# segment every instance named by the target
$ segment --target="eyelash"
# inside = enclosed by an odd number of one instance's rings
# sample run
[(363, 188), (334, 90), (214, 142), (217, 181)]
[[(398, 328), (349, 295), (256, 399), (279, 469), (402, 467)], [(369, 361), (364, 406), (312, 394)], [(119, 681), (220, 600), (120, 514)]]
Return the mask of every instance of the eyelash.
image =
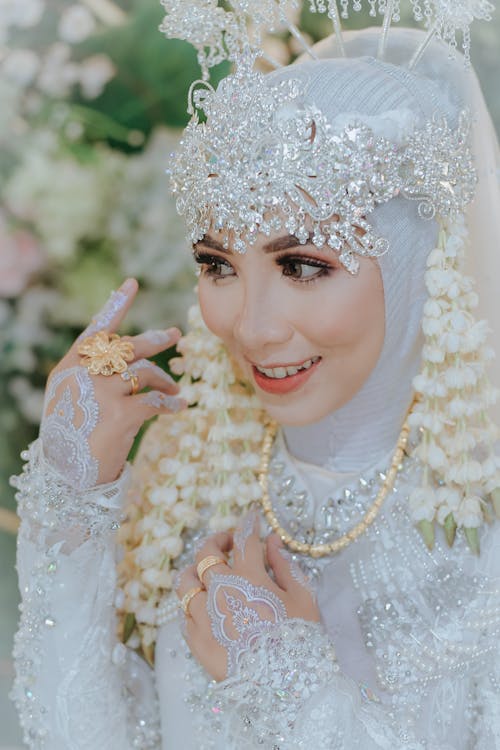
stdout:
[[(316, 282), (320, 279), (328, 276), (334, 271), (334, 267), (328, 263), (306, 256), (298, 256), (285, 254), (276, 257), (276, 265), (283, 267), (294, 265), (302, 265), (310, 267), (314, 267), (318, 269), (318, 273), (308, 278), (300, 279), (289, 275), (283, 274), (285, 278), (290, 279), (293, 283), (306, 284), (311, 284)], [(217, 255), (213, 255), (206, 253), (197, 253), (193, 256), (196, 263), (207, 268), (201, 270), (202, 274), (209, 276), (214, 284), (226, 277), (217, 272), (217, 267), (225, 266), (227, 268), (232, 268), (231, 264), (226, 260)]]

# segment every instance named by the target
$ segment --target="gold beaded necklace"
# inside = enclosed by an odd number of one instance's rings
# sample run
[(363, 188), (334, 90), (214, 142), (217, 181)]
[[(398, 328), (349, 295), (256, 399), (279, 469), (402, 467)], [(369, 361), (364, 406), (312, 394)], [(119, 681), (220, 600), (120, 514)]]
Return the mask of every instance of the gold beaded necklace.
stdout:
[(294, 552), (308, 555), (314, 558), (318, 558), (337, 553), (361, 536), (375, 520), (382, 506), (385, 499), (393, 486), (407, 447), (410, 429), (408, 422), (408, 417), (412, 410), (415, 401), (413, 401), (402, 428), (388, 473), (372, 505), (368, 509), (360, 522), (343, 535), (330, 543), (316, 544), (301, 542), (295, 538), (281, 526), (274, 511), (270, 497), (268, 482), (269, 467), (273, 443), (279, 426), (273, 420), (267, 424), (263, 441), (260, 466), (258, 478), (262, 491), (261, 503), (265, 517), (269, 525), (288, 548)]

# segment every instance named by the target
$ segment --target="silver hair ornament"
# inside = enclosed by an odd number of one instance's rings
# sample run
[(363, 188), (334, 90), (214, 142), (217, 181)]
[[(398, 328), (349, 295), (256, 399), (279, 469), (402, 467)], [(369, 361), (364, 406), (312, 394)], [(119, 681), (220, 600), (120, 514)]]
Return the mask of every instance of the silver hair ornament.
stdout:
[[(259, 56), (266, 56), (263, 49), (262, 40), (264, 34), (286, 28), (299, 42), (312, 59), (316, 58), (315, 52), (291, 20), (291, 14), (300, 10), (303, 4), (298, 0), (228, 0), (222, 8), (216, 0), (160, 0), (167, 13), (159, 29), (169, 38), (178, 38), (188, 41), (196, 48), (204, 80), (208, 79), (208, 70), (226, 59), (238, 63), (240, 58), (249, 52)], [(345, 56), (341, 20), (349, 18), (350, 10), (358, 12), (368, 8), (372, 19), (379, 15), (383, 17), (378, 53), (379, 60), (384, 58), (391, 25), (402, 19), (401, 7), (406, 5), (417, 23), (422, 24), (429, 33), (413, 55), (408, 67), (413, 68), (420, 60), (432, 38), (436, 37), (447, 43), (452, 51), (458, 47), (457, 33), (461, 34), (463, 51), (466, 63), (470, 62), (470, 25), (476, 20), (490, 20), (495, 6), (487, 0), (409, 0), (338, 0), (308, 0), (308, 7), (312, 13), (326, 14), (332, 23), (341, 55)]]
[(254, 244), (259, 232), (268, 236), (274, 231), (285, 230), (303, 244), (310, 239), (318, 248), (327, 245), (339, 252), (340, 262), (354, 275), (360, 266), (356, 255), (379, 257), (388, 250), (388, 241), (377, 235), (367, 219), (375, 207), (399, 195), (418, 201), (422, 217), (453, 216), (462, 211), (473, 198), (476, 176), (468, 143), (470, 120), (464, 112), (456, 129), (451, 129), (444, 118), (431, 120), (422, 128), (413, 130), (400, 145), (377, 136), (369, 126), (355, 119), (337, 132), (318, 108), (304, 103), (303, 83), (292, 79), (269, 83), (264, 75), (251, 69), (248, 64), (223, 80), (215, 92), (207, 83), (192, 92), (193, 110), (201, 109), (207, 117), (207, 123), (200, 123), (196, 114), (185, 130), (180, 149), (169, 171), (179, 213), (185, 217), (191, 240), (195, 245), (211, 229), (222, 232), (224, 244), (241, 253)]

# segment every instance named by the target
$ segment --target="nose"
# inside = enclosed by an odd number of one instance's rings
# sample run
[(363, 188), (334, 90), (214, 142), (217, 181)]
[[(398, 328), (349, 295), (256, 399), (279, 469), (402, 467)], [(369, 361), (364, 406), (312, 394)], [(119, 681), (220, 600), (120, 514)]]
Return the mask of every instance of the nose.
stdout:
[(267, 283), (260, 278), (244, 285), (239, 310), (234, 322), (233, 334), (243, 351), (261, 356), (265, 355), (269, 349), (285, 343), (290, 340), (293, 334), (293, 324), (288, 314), (286, 305), (272, 283)]

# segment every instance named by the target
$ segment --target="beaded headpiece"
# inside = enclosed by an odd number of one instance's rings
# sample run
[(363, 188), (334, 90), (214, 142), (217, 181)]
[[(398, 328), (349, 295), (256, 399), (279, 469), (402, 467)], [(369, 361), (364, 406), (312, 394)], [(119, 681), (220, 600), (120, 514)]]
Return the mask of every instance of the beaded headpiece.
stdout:
[[(254, 242), (259, 231), (265, 234), (284, 228), (304, 244), (310, 237), (319, 248), (327, 244), (339, 253), (340, 261), (353, 274), (360, 267), (355, 255), (378, 257), (388, 250), (388, 242), (373, 231), (368, 218), (377, 204), (385, 203), (397, 195), (418, 201), (420, 214), (428, 219), (437, 216), (452, 218), (463, 211), (474, 195), (475, 174), (468, 143), (469, 119), (464, 111), (456, 128), (451, 128), (445, 119), (436, 117), (417, 129), (411, 119), (396, 143), (381, 136), (369, 125), (355, 117), (334, 127), (315, 106), (304, 102), (304, 84), (297, 80), (263, 75), (253, 69), (256, 59), (264, 54), (260, 46), (263, 31), (286, 25), (313, 59), (317, 57), (286, 14), (297, 7), (299, 2), (280, 0), (235, 0), (228, 11), (217, 6), (216, 0), (180, 4), (162, 0), (167, 13), (161, 28), (169, 36), (185, 38), (197, 48), (205, 80), (210, 67), (226, 59), (235, 63), (235, 72), (223, 80), (216, 91), (205, 81), (195, 82), (190, 93), (189, 110), (193, 114), (170, 172), (179, 213), (185, 217), (193, 244), (202, 239), (211, 226), (222, 233), (225, 243), (241, 253)], [(469, 25), (474, 18), (487, 18), (493, 6), (487, 2), (411, 2), (416, 21), (422, 21), (429, 31), (407, 65), (414, 68), (434, 35), (456, 47), (456, 31), (461, 28), (466, 59), (469, 53)], [(369, 2), (371, 15), (383, 12), (384, 20), (378, 51), (380, 59), (384, 57), (390, 23), (399, 19), (401, 3), (391, 0)], [(347, 16), (350, 2), (341, 2), (341, 13), (336, 3), (316, 0), (310, 4), (313, 11), (326, 13), (332, 19), (340, 52), (345, 54), (339, 15)], [(206, 115), (206, 122), (200, 122), (199, 111)], [(361, 10), (361, 2), (354, 2), (354, 10)]]

